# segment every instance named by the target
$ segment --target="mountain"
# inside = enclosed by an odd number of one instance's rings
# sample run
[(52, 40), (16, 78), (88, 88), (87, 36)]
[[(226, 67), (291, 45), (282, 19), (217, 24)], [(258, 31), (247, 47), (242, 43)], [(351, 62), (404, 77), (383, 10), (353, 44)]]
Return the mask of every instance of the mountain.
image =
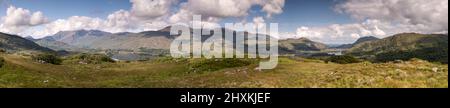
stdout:
[(140, 48), (157, 49), (169, 49), (171, 41), (176, 37), (170, 36), (170, 32), (162, 31), (148, 31), (137, 33), (124, 32), (120, 33), (111, 33), (95, 30), (79, 30), (77, 31), (65, 31), (59, 32), (52, 36), (48, 36), (43, 40), (50, 41), (55, 41), (65, 43), (68, 45), (80, 48), (93, 49), (136, 49)]
[(323, 50), (327, 48), (327, 45), (322, 43), (312, 41), (306, 38), (300, 38), (298, 39), (292, 39), (280, 40), (279, 42), (280, 52), (283, 53), (295, 53), (298, 51), (319, 51)]
[(12, 52), (26, 51), (37, 52), (54, 52), (54, 51), (48, 48), (40, 46), (32, 41), (21, 37), (16, 35), (12, 35), (3, 33), (0, 33), (0, 49), (7, 50), (5, 51)]
[(361, 43), (373, 41), (380, 40), (379, 38), (372, 36), (366, 36), (368, 37), (363, 37), (358, 39), (354, 44), (354, 45), (361, 44)]
[(445, 62), (448, 57), (448, 34), (428, 34), (406, 33), (402, 33), (404, 34), (399, 34), (389, 37), (374, 41), (365, 42), (363, 43), (357, 44), (347, 51), (346, 53), (358, 56), (377, 56), (377, 59), (382, 59), (382, 61), (388, 60), (417, 58), (424, 59), (432, 61), (440, 61)]
[[(49, 47), (53, 49), (58, 49), (57, 47), (59, 46), (63, 47), (59, 49), (66, 49), (64, 46), (71, 46), (79, 48), (94, 49), (126, 49), (128, 50), (144, 48), (149, 49), (169, 49), (172, 42), (177, 36), (170, 35), (170, 26), (160, 30), (154, 31), (147, 31), (136, 33), (125, 32), (119, 33), (109, 33), (100, 31), (92, 30), (65, 31), (56, 34), (42, 39), (36, 42), (42, 45)], [(280, 48), (286, 52), (307, 51), (319, 51), (327, 48), (326, 44), (315, 42), (305, 38), (301, 38), (299, 39), (289, 39), (280, 41)], [(202, 38), (203, 41), (212, 36), (213, 35), (203, 35)], [(240, 33), (249, 34), (245, 32), (237, 32)], [(226, 31), (229, 29), (221, 29)], [(61, 43), (55, 43), (57, 42), (63, 42)], [(66, 43), (67, 45), (62, 44)]]
[(59, 32), (52, 36), (49, 36), (43, 39), (51, 42), (52, 40), (65, 43), (69, 45), (80, 47), (84, 47), (84, 45), (89, 45), (94, 43), (97, 41), (101, 40), (106, 37), (111, 35), (111, 33), (95, 30), (79, 30), (75, 31), (63, 31)]
[(379, 38), (372, 36), (368, 36), (366, 37), (362, 37), (357, 40), (357, 41), (352, 44), (344, 44), (333, 48), (344, 49), (349, 49), (356, 45), (366, 42), (379, 40)]
[[(63, 42), (57, 41), (53, 40), (55, 39), (49, 38), (44, 38), (42, 39), (32, 39), (32, 41), (33, 41), (41, 46), (49, 48), (56, 51), (66, 50), (67, 51), (82, 51), (83, 49), (73, 46)], [(31, 40), (30, 38), (29, 40)]]

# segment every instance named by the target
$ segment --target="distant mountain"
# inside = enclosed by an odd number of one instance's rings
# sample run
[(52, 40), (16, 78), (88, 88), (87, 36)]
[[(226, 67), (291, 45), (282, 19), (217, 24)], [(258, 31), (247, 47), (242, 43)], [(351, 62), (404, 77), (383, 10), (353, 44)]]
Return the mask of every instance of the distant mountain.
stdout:
[[(72, 46), (80, 48), (95, 49), (126, 49), (128, 50), (144, 48), (149, 49), (169, 49), (172, 42), (177, 36), (170, 35), (170, 32), (171, 26), (155, 31), (146, 31), (138, 33), (123, 32), (121, 33), (109, 33), (100, 31), (86, 30), (70, 31), (66, 31), (60, 32), (54, 35), (43, 38), (44, 42), (40, 41), (36, 42), (42, 45), (49, 47), (53, 49), (58, 46)], [(288, 52), (305, 51), (319, 51), (327, 48), (326, 44), (315, 42), (305, 38), (298, 39), (289, 39), (280, 41), (280, 48), (284, 51)], [(212, 35), (203, 35), (202, 38), (203, 41)], [(244, 32), (237, 32), (240, 34), (249, 34)], [(55, 43), (50, 41), (63, 42), (61, 43)], [(66, 43), (68, 45), (63, 45), (62, 43)], [(229, 30), (224, 28), (221, 30)], [(50, 43), (52, 45), (47, 45)], [(64, 47), (60, 49), (65, 49)]]
[(368, 37), (363, 37), (358, 39), (357, 41), (352, 44), (344, 44), (333, 48), (344, 49), (349, 49), (356, 45), (366, 42), (380, 40), (379, 38), (372, 36), (366, 36)]
[(57, 41), (53, 40), (55, 39), (49, 38), (45, 38), (41, 39), (28, 39), (33, 41), (41, 46), (49, 48), (56, 51), (66, 50), (67, 51), (82, 51), (83, 49), (73, 46), (63, 42)]
[(5, 51), (12, 52), (26, 51), (37, 52), (54, 52), (54, 51), (48, 48), (40, 46), (32, 41), (21, 37), (16, 35), (12, 35), (3, 33), (0, 33), (0, 49), (7, 50)]
[(322, 43), (312, 41), (306, 38), (300, 38), (298, 39), (291, 39), (281, 40), (279, 41), (279, 45), (281, 53), (295, 53), (298, 51), (319, 51), (323, 50), (327, 48), (327, 45)]
[(80, 46), (85, 47), (82, 45), (89, 45), (96, 42), (97, 41), (101, 40), (101, 39), (111, 35), (111, 33), (95, 30), (78, 30), (76, 31), (63, 31), (59, 32), (52, 36), (49, 36), (42, 39), (49, 41), (51, 41), (52, 40), (65, 43), (69, 45), (80, 47)]
[(159, 49), (169, 49), (171, 41), (175, 38), (170, 36), (170, 32), (162, 31), (148, 31), (137, 33), (124, 32), (120, 33), (114, 33), (116, 34), (95, 30), (79, 30), (77, 31), (63, 31), (55, 34), (55, 35), (42, 38), (47, 42), (37, 42), (40, 43), (50, 43), (47, 41), (55, 41), (65, 43), (68, 45), (80, 48), (93, 49), (136, 49), (140, 48)]
[(354, 46), (345, 53), (360, 56), (368, 56), (373, 55), (378, 57), (376, 58), (383, 58), (383, 60), (390, 59), (390, 60), (395, 59), (400, 59), (419, 58), (428, 60), (433, 61), (443, 61), (441, 62), (447, 61), (448, 51), (448, 34), (428, 34), (406, 33), (402, 33), (404, 34), (399, 34), (379, 40), (361, 43)]

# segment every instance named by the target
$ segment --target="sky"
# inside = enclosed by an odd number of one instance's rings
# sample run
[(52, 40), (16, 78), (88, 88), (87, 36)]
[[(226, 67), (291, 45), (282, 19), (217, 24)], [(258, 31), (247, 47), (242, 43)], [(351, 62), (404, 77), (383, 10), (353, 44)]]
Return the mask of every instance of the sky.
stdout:
[(22, 36), (31, 36), (35, 38), (40, 38), (54, 34), (60, 31), (67, 31), (84, 29), (93, 30), (100, 30), (114, 33), (121, 32), (138, 32), (152, 30), (157, 30), (176, 23), (189, 23), (192, 19), (192, 15), (202, 15), (202, 20), (206, 26), (222, 26), (226, 23), (253, 23), (257, 24), (268, 23), (278, 23), (280, 34), (277, 38), (299, 38), (304, 37), (316, 41), (331, 44), (338, 44), (351, 43), (361, 37), (368, 36), (375, 36), (381, 38), (404, 32), (429, 33), (448, 33), (448, 0), (0, 0), (0, 32), (15, 34)]

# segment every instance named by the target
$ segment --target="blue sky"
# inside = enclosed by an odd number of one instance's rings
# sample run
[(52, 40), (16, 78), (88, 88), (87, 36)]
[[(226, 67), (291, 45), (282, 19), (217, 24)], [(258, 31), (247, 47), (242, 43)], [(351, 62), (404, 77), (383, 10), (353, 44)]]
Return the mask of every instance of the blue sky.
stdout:
[[(407, 32), (426, 33), (448, 33), (448, 0), (358, 0), (253, 0), (249, 1), (241, 0), (234, 0), (230, 3), (228, 0), (0, 0), (0, 32), (15, 34), (23, 36), (32, 36), (38, 38), (50, 35), (60, 31), (76, 30), (81, 29), (94, 29), (112, 32), (136, 32), (157, 29), (178, 22), (188, 22), (193, 14), (199, 14), (205, 16), (204, 20), (208, 20), (211, 24), (219, 24), (241, 22), (244, 20), (247, 22), (252, 22), (261, 17), (264, 23), (279, 23), (280, 37), (287, 38), (294, 38), (305, 37), (320, 42), (334, 44), (351, 43), (361, 37), (368, 36), (374, 36), (382, 38), (395, 34)], [(6, 12), (9, 9), (15, 13), (7, 16)], [(107, 17), (113, 15), (113, 20)]]

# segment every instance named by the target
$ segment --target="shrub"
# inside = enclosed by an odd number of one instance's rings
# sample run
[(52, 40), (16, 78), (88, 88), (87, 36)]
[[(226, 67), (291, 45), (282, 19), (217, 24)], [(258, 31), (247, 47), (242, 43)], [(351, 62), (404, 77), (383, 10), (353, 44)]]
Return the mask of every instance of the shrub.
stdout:
[(5, 64), (5, 61), (3, 57), (0, 57), (0, 68), (4, 66), (3, 65)]
[(107, 56), (102, 54), (90, 54), (82, 53), (84, 54), (80, 54), (72, 57), (71, 59), (78, 60), (76, 61), (88, 64), (98, 64), (106, 62), (110, 62), (111, 63), (115, 62), (114, 60)]
[(164, 57), (159, 57), (153, 60), (153, 61), (157, 62), (168, 63), (186, 63), (190, 60), (189, 59), (183, 58), (174, 58), (170, 56), (162, 56)]
[(36, 61), (40, 63), (48, 63), (58, 65), (62, 63), (62, 59), (61, 59), (55, 55), (51, 54), (40, 54), (36, 55), (32, 55), (32, 60)]
[(422, 49), (410, 51), (397, 51), (382, 53), (376, 55), (376, 61), (379, 62), (385, 62), (398, 60), (402, 60), (406, 61), (411, 59), (413, 58), (417, 58), (433, 62), (438, 62), (446, 64), (448, 64), (448, 49), (446, 48), (425, 48), (427, 49)]
[(339, 56), (333, 56), (327, 59), (326, 62), (331, 62), (341, 64), (345, 64), (356, 63), (360, 62), (360, 60), (352, 56), (348, 55), (343, 55)]
[(5, 53), (8, 52), (4, 49), (1, 49), (0, 47), (0, 53)]

